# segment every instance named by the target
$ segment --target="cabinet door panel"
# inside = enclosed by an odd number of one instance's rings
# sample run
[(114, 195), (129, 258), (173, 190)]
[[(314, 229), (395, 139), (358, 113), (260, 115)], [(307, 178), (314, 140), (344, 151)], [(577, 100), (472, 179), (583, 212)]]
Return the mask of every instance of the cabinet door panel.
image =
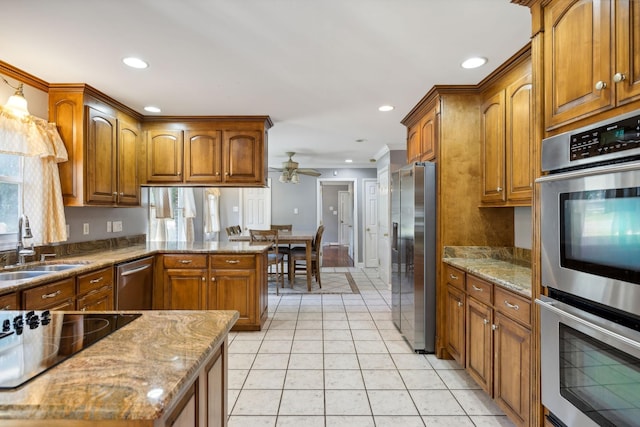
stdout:
[(116, 129), (116, 119), (90, 107), (86, 107), (87, 125), (86, 158), (85, 172), (87, 177), (86, 188), (86, 201), (89, 203), (116, 204), (116, 164), (117, 160)]
[(623, 75), (625, 79), (615, 84), (618, 104), (625, 104), (640, 99), (640, 3), (632, 0), (618, 0), (616, 3), (616, 64), (615, 73), (619, 73)]
[(172, 310), (198, 310), (205, 309), (204, 296), (206, 281), (206, 270), (188, 269), (169, 269), (165, 271), (165, 287), (164, 291), (165, 303), (165, 309)]
[(147, 180), (150, 182), (182, 182), (183, 153), (183, 137), (181, 131), (157, 131), (153, 130), (148, 132), (147, 149)]
[(433, 160), (436, 156), (436, 112), (435, 108), (429, 111), (422, 120), (420, 133), (421, 143), (421, 160), (426, 161)]
[(532, 95), (531, 74), (527, 74), (506, 88), (506, 150), (507, 162), (506, 160), (508, 182), (506, 200), (513, 201), (520, 200), (531, 201), (532, 195), (533, 172), (531, 155), (533, 144)]
[(14, 292), (12, 293), (0, 296), (0, 310), (20, 310), (18, 292)]
[(482, 106), (482, 159), (483, 171), (481, 200), (484, 202), (490, 202), (505, 201), (505, 174), (504, 170), (505, 158), (505, 91), (501, 90), (493, 96), (487, 99)]
[(493, 349), (491, 324), (492, 318), (492, 309), (486, 305), (476, 301), (472, 298), (467, 298), (466, 329), (466, 363), (467, 371), (482, 388), (488, 393), (492, 394), (492, 353)]
[(184, 166), (185, 176), (185, 182), (204, 182), (213, 183), (222, 181), (222, 165), (221, 152), (222, 150), (221, 131), (187, 131), (185, 134)]
[(407, 163), (411, 163), (418, 160), (420, 155), (421, 148), (420, 127), (418, 123), (416, 125), (408, 129), (407, 142)]
[(463, 292), (450, 285), (447, 285), (446, 304), (446, 332), (447, 350), (451, 355), (461, 366), (465, 367), (465, 296)]
[(125, 205), (136, 206), (140, 204), (139, 193), (139, 168), (138, 164), (139, 158), (140, 131), (138, 125), (133, 122), (122, 119), (118, 119), (118, 165), (117, 172), (118, 182), (117, 186), (118, 190), (118, 195), (117, 199), (119, 205)]
[(77, 309), (81, 311), (106, 311), (114, 309), (114, 301), (113, 286), (105, 286), (99, 290), (78, 298), (77, 303)]
[(238, 326), (256, 323), (256, 310), (255, 284), (256, 276), (255, 271), (251, 270), (213, 270), (212, 284), (214, 281), (217, 295), (216, 297), (217, 309), (222, 310), (237, 310), (240, 314), (236, 325)]
[[(547, 129), (590, 115), (612, 106), (614, 98), (612, 94), (612, 66), (613, 62), (611, 40), (611, 8), (610, 1), (591, 0), (560, 0), (552, 3), (545, 9), (544, 20), (546, 27), (544, 37), (545, 66), (544, 77), (545, 84), (546, 124)], [(608, 86), (600, 90), (596, 89), (596, 84), (599, 80)]]
[(531, 332), (526, 328), (509, 319), (500, 313), (495, 313), (495, 323), (497, 327), (494, 336), (495, 353), (494, 370), (494, 398), (500, 407), (511, 415), (512, 419), (521, 421), (520, 425), (529, 425), (530, 402), (533, 398), (530, 388), (531, 380), (530, 356), (531, 350)]
[(258, 183), (264, 181), (264, 168), (263, 164), (264, 158), (264, 149), (262, 145), (262, 133), (258, 131), (224, 131), (224, 138), (223, 152), (224, 160), (224, 181), (228, 183)]

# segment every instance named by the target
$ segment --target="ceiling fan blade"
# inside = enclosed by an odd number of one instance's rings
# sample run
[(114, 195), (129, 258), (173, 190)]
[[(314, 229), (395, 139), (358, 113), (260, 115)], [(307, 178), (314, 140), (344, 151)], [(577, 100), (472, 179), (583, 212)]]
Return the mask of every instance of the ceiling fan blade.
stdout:
[(284, 170), (281, 168), (269, 167), (269, 171), (274, 171), (281, 172)]
[(319, 171), (312, 169), (305, 169), (299, 168), (296, 173), (310, 176), (314, 176), (316, 177), (321, 176), (321, 173)]

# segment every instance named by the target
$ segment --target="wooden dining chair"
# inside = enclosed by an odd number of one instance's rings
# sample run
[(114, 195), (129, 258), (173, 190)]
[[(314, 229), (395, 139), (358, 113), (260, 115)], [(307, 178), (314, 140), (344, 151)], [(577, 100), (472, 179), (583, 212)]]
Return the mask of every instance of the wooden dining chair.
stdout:
[(320, 225), (317, 230), (316, 234), (312, 243), (311, 262), (311, 266), (306, 265), (306, 247), (296, 247), (291, 249), (288, 258), (289, 261), (288, 268), (289, 281), (293, 283), (295, 280), (295, 275), (296, 271), (306, 271), (307, 268), (311, 268), (311, 273), (321, 289), (321, 277), (320, 273), (321, 267), (321, 243), (324, 230), (324, 225)]
[[(267, 274), (269, 274), (269, 268), (273, 265), (275, 265), (276, 275), (276, 292), (279, 296), (278, 281), (280, 282), (280, 286), (284, 287), (284, 258), (283, 254), (279, 253), (278, 244), (278, 234), (277, 230), (256, 230), (250, 229), (249, 232), (251, 242), (261, 242), (266, 243), (270, 242), (272, 246), (267, 255)], [(277, 269), (279, 265), (281, 269)]]
[[(280, 225), (272, 224), (270, 227), (271, 230), (276, 230), (279, 232), (283, 231), (286, 232), (292, 232), (292, 224), (284, 224)], [(291, 249), (291, 244), (287, 244), (289, 245), (280, 245), (279, 248), (279, 253), (283, 254), (285, 258), (285, 260), (288, 264), (288, 255)]]
[(242, 232), (241, 227), (238, 225), (233, 225), (235, 226), (230, 226), (225, 228), (225, 230), (227, 234), (228, 237), (234, 235), (240, 235)]

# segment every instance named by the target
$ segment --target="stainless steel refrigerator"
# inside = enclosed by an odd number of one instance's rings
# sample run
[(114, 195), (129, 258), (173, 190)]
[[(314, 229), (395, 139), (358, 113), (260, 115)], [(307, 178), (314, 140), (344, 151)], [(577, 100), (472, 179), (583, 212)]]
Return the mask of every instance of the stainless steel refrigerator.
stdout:
[(396, 326), (416, 352), (425, 353), (433, 353), (435, 349), (436, 233), (436, 164), (427, 162), (410, 164), (392, 173), (391, 197), (392, 245), (391, 251), (392, 273), (392, 319)]

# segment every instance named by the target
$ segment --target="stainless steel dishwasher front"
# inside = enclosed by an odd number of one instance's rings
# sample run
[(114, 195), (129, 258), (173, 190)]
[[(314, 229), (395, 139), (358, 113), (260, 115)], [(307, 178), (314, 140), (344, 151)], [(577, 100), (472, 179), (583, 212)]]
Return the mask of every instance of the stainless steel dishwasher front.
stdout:
[(141, 259), (116, 265), (115, 310), (148, 310), (152, 309), (154, 257), (147, 257)]

